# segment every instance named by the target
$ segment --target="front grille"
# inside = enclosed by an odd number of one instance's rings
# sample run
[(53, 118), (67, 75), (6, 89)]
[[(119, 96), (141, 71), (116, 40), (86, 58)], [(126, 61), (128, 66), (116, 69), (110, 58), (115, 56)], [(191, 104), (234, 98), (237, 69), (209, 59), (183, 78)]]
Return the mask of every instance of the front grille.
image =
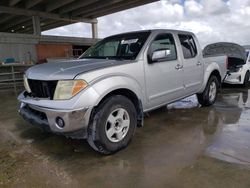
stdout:
[(47, 98), (51, 100), (53, 100), (53, 98), (57, 83), (57, 81), (44, 81), (28, 79), (29, 86), (31, 90), (31, 93), (32, 97), (41, 98)]

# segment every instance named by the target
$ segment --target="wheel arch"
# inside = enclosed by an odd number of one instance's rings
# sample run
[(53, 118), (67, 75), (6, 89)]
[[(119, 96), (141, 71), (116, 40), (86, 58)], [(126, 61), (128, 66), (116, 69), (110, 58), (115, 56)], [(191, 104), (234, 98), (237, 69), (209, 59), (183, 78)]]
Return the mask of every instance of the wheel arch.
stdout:
[(221, 87), (222, 79), (220, 73), (218, 70), (213, 70), (210, 75), (208, 79), (208, 81), (210, 77), (214, 75), (215, 76), (216, 76)]
[(219, 83), (219, 87), (221, 87), (223, 79), (221, 76), (221, 74), (218, 67), (217, 66), (219, 65), (215, 66), (212, 70), (212, 66), (211, 66), (205, 71), (203, 83), (201, 88), (198, 93), (202, 93), (206, 87), (208, 81), (212, 75), (215, 76), (216, 76), (216, 79), (217, 77)]
[[(250, 72), (248, 69), (244, 75), (244, 78), (242, 79), (244, 87), (245, 85), (245, 88), (248, 84), (249, 82), (249, 78), (250, 74), (249, 76)], [(247, 76), (248, 74), (248, 81), (246, 81)]]
[(143, 125), (143, 106), (142, 102), (139, 98), (136, 93), (131, 90), (127, 88), (117, 88), (119, 89), (115, 89), (109, 92), (101, 98), (101, 99), (98, 103), (94, 108), (92, 111), (91, 116), (92, 118), (95, 113), (96, 108), (101, 104), (107, 100), (109, 98), (116, 95), (121, 95), (127, 97), (134, 105), (136, 109), (137, 115), (137, 125), (138, 127), (142, 127)]

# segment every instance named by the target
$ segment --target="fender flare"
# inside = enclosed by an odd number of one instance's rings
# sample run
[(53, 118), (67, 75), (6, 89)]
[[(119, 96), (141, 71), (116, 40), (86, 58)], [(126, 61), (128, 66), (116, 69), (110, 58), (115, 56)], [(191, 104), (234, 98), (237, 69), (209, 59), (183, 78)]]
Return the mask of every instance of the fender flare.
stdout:
[(202, 93), (206, 87), (208, 81), (210, 77), (214, 72), (218, 72), (220, 77), (220, 80), (218, 80), (221, 85), (222, 81), (225, 78), (222, 78), (220, 69), (218, 64), (214, 62), (210, 64), (206, 67), (206, 68), (204, 72), (204, 77), (202, 86), (198, 93)]

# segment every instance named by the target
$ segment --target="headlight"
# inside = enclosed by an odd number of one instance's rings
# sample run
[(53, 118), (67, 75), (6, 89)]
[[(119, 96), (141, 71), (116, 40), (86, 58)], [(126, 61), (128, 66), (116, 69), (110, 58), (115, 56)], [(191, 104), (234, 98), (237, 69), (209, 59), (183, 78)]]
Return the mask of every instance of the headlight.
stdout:
[(241, 68), (243, 67), (239, 68), (237, 72), (241, 72), (243, 68)]
[(24, 73), (23, 77), (25, 90), (29, 93), (31, 93), (31, 90), (28, 83), (28, 80), (25, 74)]
[(62, 81), (58, 81), (55, 91), (53, 100), (64, 100), (72, 98), (74, 96), (82, 90), (87, 87), (87, 83), (83, 80), (60, 80)]

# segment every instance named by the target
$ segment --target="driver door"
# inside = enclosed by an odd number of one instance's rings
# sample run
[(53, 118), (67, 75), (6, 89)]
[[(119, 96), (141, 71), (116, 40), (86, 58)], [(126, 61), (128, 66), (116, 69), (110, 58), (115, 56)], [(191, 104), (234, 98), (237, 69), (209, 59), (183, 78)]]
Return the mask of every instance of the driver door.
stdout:
[[(176, 43), (174, 38), (172, 34), (166, 33), (161, 33), (156, 36), (151, 43), (148, 52), (148, 62), (145, 66), (145, 73), (146, 83), (148, 102), (148, 109), (154, 108), (178, 99), (184, 95), (183, 76), (183, 72), (182, 67), (183, 69), (182, 61), (178, 58), (177, 54)], [(166, 50), (168, 53), (167, 57), (159, 59), (153, 62), (150, 62), (150, 58), (151, 58), (163, 50)]]

